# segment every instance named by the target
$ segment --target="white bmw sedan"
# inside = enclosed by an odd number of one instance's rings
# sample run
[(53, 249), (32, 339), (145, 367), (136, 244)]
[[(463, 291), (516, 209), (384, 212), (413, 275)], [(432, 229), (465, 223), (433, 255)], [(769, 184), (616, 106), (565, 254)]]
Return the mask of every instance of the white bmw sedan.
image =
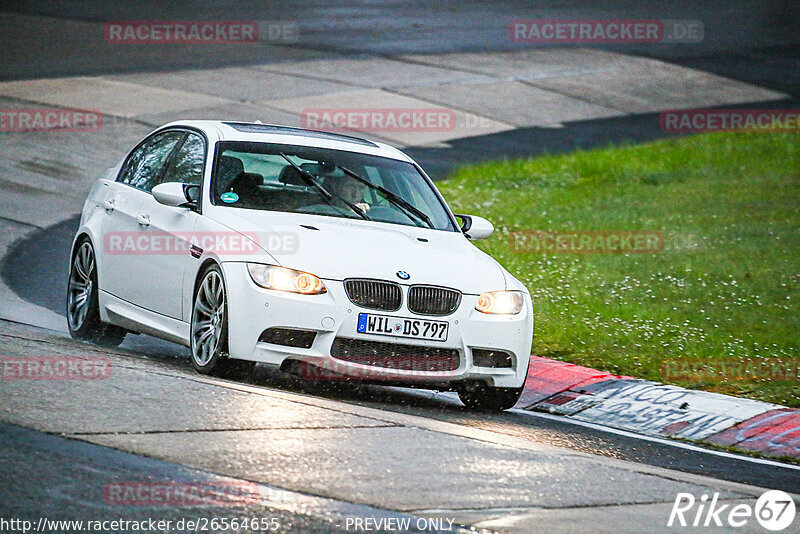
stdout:
[(74, 338), (105, 344), (120, 344), (127, 333), (144, 333), (189, 346), (193, 365), (200, 373), (226, 374), (245, 371), (259, 362), (318, 378), (343, 378), (456, 391), (467, 407), (496, 410), (511, 408), (521, 395), (527, 372), (533, 327), (532, 305), (528, 290), (497, 262), (469, 242), (490, 236), (494, 227), (481, 217), (453, 214), (430, 179), (414, 161), (394, 147), (350, 136), (254, 123), (189, 121), (167, 124), (149, 135), (94, 185), (85, 204), (72, 248), (67, 301), (68, 326)]

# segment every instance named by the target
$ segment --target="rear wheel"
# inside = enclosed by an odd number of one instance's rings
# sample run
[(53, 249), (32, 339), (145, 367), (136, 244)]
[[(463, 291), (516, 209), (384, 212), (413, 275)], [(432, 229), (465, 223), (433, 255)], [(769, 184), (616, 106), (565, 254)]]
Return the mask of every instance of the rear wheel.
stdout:
[(490, 386), (487, 383), (480, 381), (470, 382), (459, 385), (456, 390), (460, 399), (465, 406), (470, 409), (486, 411), (501, 411), (512, 408), (517, 402), (522, 394), (524, 387), (514, 388), (501, 388)]
[(126, 335), (126, 330), (114, 325), (101, 321), (99, 310), (99, 293), (95, 255), (92, 244), (87, 238), (83, 238), (79, 243), (72, 260), (67, 291), (66, 313), (70, 335), (75, 339), (95, 343), (106, 346), (117, 346), (122, 343)]
[(222, 272), (218, 266), (212, 265), (203, 271), (195, 296), (191, 320), (191, 357), (193, 366), (200, 373), (232, 378), (245, 377), (254, 367), (255, 363), (251, 361), (229, 359), (228, 352), (227, 296)]

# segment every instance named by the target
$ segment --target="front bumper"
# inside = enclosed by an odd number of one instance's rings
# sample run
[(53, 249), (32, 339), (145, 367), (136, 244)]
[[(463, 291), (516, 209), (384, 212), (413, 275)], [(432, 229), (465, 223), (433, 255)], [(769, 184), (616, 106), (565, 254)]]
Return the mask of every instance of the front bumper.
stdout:
[[(253, 282), (244, 262), (227, 262), (222, 264), (228, 292), (229, 350), (231, 358), (250, 360), (280, 366), (287, 360), (295, 360), (358, 379), (418, 385), (444, 385), (463, 380), (483, 380), (497, 387), (520, 387), (524, 382), (528, 365), (533, 328), (533, 316), (530, 298), (526, 295), (523, 309), (518, 315), (508, 316), (483, 314), (474, 309), (478, 296), (465, 294), (458, 309), (452, 315), (431, 317), (416, 314), (408, 310), (405, 304), (395, 313), (364, 309), (352, 303), (347, 296), (341, 281), (323, 279), (328, 292), (320, 295), (303, 295), (262, 289)], [(455, 349), (459, 355), (458, 367), (454, 370), (427, 371), (362, 365), (331, 357), (331, 347), (337, 337), (424, 347)], [(356, 332), (359, 312), (442, 321), (450, 323), (447, 341), (433, 341), (360, 333)], [(284, 328), (315, 331), (317, 335), (309, 349), (259, 342), (262, 332), (269, 328)], [(503, 350), (512, 356), (511, 368), (481, 367), (473, 364), (472, 350), (477, 348)]]

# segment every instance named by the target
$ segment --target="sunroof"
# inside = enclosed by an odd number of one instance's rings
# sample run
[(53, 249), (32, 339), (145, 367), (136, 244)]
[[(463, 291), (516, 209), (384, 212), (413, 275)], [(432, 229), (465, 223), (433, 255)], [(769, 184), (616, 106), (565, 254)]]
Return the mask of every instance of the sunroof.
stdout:
[(367, 140), (361, 138), (345, 135), (333, 133), (317, 131), (291, 127), (263, 124), (232, 122), (224, 122), (224, 124), (232, 127), (238, 131), (245, 133), (258, 133), (271, 134), (292, 135), (339, 141), (349, 142), (377, 148), (377, 145)]

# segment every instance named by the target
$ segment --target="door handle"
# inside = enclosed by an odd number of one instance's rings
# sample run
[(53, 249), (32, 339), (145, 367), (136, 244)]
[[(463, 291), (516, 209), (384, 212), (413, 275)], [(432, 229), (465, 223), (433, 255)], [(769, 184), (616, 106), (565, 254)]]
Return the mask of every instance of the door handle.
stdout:
[(137, 223), (141, 226), (146, 227), (150, 225), (150, 219), (149, 215), (147, 215), (139, 214), (136, 219)]
[(114, 199), (108, 199), (110, 200), (106, 200), (103, 204), (103, 208), (109, 213), (114, 211), (116, 206), (116, 203)]

